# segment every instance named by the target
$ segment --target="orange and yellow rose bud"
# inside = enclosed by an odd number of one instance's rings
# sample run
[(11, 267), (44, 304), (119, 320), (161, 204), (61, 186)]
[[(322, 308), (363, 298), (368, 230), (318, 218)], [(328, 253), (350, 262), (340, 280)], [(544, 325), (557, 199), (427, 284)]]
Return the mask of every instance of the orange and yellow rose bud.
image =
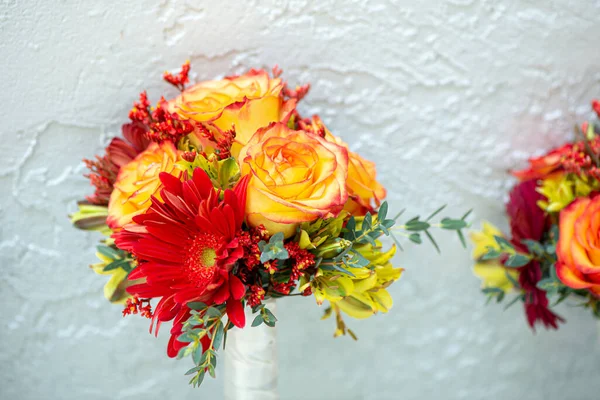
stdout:
[[(181, 95), (170, 101), (168, 107), (171, 112), (176, 112), (181, 116), (204, 124), (218, 138), (221, 133), (235, 128), (236, 137), (231, 149), (231, 153), (235, 158), (241, 149), (258, 129), (267, 126), (272, 122), (287, 121), (295, 106), (295, 99), (284, 101), (282, 94), (283, 84), (282, 80), (278, 78), (270, 78), (265, 70), (251, 70), (242, 76), (227, 77), (221, 80), (207, 81), (199, 83), (186, 89)], [(198, 138), (198, 142), (202, 144), (202, 138)]]
[(134, 216), (145, 212), (151, 204), (151, 197), (154, 196), (161, 200), (160, 193), (161, 183), (159, 177), (160, 172), (172, 173), (176, 168), (175, 164), (178, 160), (179, 152), (171, 142), (164, 142), (160, 145), (153, 143), (144, 151), (127, 164), (121, 167), (109, 202), (107, 223), (113, 229), (119, 228), (130, 222)]
[(348, 198), (346, 183), (348, 168), (348, 153), (345, 148), (308, 132), (291, 130), (285, 124), (276, 123), (257, 131), (239, 153), (239, 162), (242, 175), (251, 175), (248, 185), (246, 209), (248, 223), (252, 226), (264, 225), (270, 233), (283, 232), (286, 237), (291, 236), (299, 223), (336, 216), (342, 209)]
[(363, 215), (368, 211), (372, 212), (379, 207), (382, 201), (386, 196), (386, 189), (376, 179), (376, 168), (374, 163), (363, 158), (359, 155), (349, 150), (349, 146), (340, 138), (333, 135), (323, 123), (319, 117), (314, 115), (310, 124), (302, 123), (300, 124), (316, 134), (322, 134), (326, 140), (344, 147), (348, 150), (348, 176), (346, 184), (349, 196), (344, 209), (354, 215)]
[(349, 194), (349, 198), (344, 208), (351, 213), (355, 215), (363, 215), (367, 212), (379, 207), (382, 201), (386, 196), (386, 190), (376, 179), (376, 171), (374, 163), (363, 158), (356, 153), (349, 151), (349, 161), (347, 185)]
[(565, 285), (575, 289), (586, 289), (600, 297), (600, 195), (593, 198), (579, 198), (560, 212), (559, 237), (556, 249), (557, 257), (556, 271), (559, 278)]

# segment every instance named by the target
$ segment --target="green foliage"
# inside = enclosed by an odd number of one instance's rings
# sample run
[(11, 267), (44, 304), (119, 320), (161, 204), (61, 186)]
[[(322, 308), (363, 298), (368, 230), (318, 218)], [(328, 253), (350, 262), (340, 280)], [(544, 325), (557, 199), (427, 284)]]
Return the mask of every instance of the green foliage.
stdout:
[(97, 246), (98, 253), (112, 261), (104, 266), (103, 271), (108, 271), (120, 268), (124, 270), (128, 273), (132, 271), (135, 267), (135, 263), (130, 254), (124, 251), (117, 248), (113, 245), (110, 246), (105, 244)]
[(505, 292), (501, 288), (493, 287), (486, 287), (488, 288), (483, 288), (482, 291), (488, 298), (488, 302), (495, 298), (498, 303), (502, 301), (503, 300), (505, 296)]
[[(503, 263), (503, 265), (508, 268), (519, 268), (525, 266), (533, 259), (532, 255), (517, 252), (516, 248), (505, 238), (501, 236), (493, 236), (500, 250), (489, 246), (486, 253), (482, 255), (481, 260), (488, 260), (497, 259), (507, 254), (507, 258)], [(536, 248), (536, 250), (543, 247), (538, 243), (533, 241), (529, 241), (529, 245)]]
[[(179, 359), (190, 355), (195, 366), (187, 371), (185, 375), (193, 375), (189, 383), (195, 387), (200, 386), (204, 379), (206, 372), (213, 378), (216, 376), (215, 370), (217, 363), (217, 355), (216, 351), (221, 347), (225, 348), (227, 333), (233, 326), (229, 321), (226, 325), (222, 320), (225, 313), (225, 305), (208, 306), (201, 302), (191, 302), (186, 305), (192, 310), (190, 318), (183, 324), (182, 333), (176, 340), (186, 343), (189, 343), (187, 347), (182, 348), (176, 357)], [(204, 349), (201, 341), (206, 335), (210, 339), (208, 348)]]
[[(404, 235), (412, 242), (418, 244), (422, 244), (422, 233), (430, 242), (439, 254), (440, 248), (430, 231), (433, 228), (439, 228), (445, 230), (455, 231), (463, 247), (466, 247), (466, 242), (463, 230), (469, 227), (469, 224), (466, 220), (471, 212), (470, 210), (459, 219), (444, 217), (439, 223), (433, 223), (432, 220), (445, 209), (446, 205), (440, 207), (432, 213), (424, 220), (417, 216), (409, 220), (404, 224), (397, 227), (396, 229), (402, 231), (406, 231)], [(395, 239), (396, 242), (401, 249), (401, 247), (397, 239)], [(399, 214), (396, 219), (401, 215)]]
[(289, 254), (284, 245), (284, 234), (281, 232), (279, 232), (270, 237), (268, 244), (264, 241), (259, 241), (258, 246), (261, 251), (260, 262), (264, 263), (271, 260), (285, 260), (289, 258)]
[(504, 266), (512, 268), (517, 268), (522, 267), (526, 265), (531, 261), (531, 257), (521, 254), (517, 253), (517, 254), (510, 255), (506, 261), (504, 262)]
[(199, 168), (205, 171), (211, 180), (215, 188), (224, 190), (232, 188), (240, 178), (240, 171), (237, 161), (231, 157), (226, 159), (220, 160), (214, 155), (207, 156), (208, 158), (201, 154), (197, 154), (193, 162), (191, 162), (184, 160), (177, 162), (177, 166), (182, 170), (187, 172), (189, 176), (192, 176), (194, 169)]
[(256, 327), (264, 323), (270, 327), (275, 327), (275, 323), (277, 322), (277, 319), (271, 311), (267, 308), (266, 308), (264, 304), (261, 304), (252, 308), (254, 314), (259, 313), (254, 319), (251, 325), (252, 327)]

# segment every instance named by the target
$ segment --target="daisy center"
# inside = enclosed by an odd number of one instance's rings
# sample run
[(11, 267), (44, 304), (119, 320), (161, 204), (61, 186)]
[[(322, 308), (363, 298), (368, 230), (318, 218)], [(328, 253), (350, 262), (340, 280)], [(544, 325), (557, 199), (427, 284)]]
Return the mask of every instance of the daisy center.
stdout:
[(193, 240), (188, 250), (185, 264), (189, 277), (190, 281), (194, 282), (197, 287), (206, 287), (214, 278), (217, 272), (215, 266), (217, 262), (217, 250), (220, 244), (218, 238), (214, 235), (202, 233), (196, 236)]

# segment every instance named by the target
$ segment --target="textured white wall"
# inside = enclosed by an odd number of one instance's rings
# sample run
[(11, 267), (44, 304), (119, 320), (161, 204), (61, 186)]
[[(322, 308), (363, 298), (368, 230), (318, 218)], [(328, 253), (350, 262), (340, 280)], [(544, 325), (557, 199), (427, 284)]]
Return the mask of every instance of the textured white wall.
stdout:
[[(523, 162), (527, 155), (561, 143), (569, 137), (572, 124), (589, 115), (589, 99), (600, 94), (600, 2), (588, 0), (535, 0), (269, 1), (110, 1), (6, 0), (0, 3), (1, 115), (0, 162), (0, 399), (193, 399), (222, 397), (221, 379), (207, 381), (201, 390), (193, 390), (182, 375), (190, 363), (172, 361), (165, 356), (166, 335), (157, 340), (147, 333), (147, 320), (120, 317), (120, 307), (110, 307), (101, 296), (104, 280), (86, 267), (94, 260), (95, 235), (73, 230), (65, 216), (89, 189), (80, 158), (94, 156), (118, 130), (138, 92), (147, 87), (153, 99), (168, 87), (160, 81), (162, 70), (179, 66), (188, 57), (199, 80), (242, 71), (250, 67), (280, 65), (291, 83), (311, 82), (314, 88), (301, 107), (305, 114), (318, 111), (332, 130), (377, 164), (394, 210), (407, 207), (410, 213), (424, 213), (447, 201), (455, 214), (474, 206), (476, 223), (485, 218), (506, 227), (501, 201), (511, 182), (504, 171)], [(504, 313), (499, 306), (486, 306), (469, 268), (469, 258), (454, 239), (441, 237), (444, 256), (437, 256), (429, 246), (410, 248), (396, 259), (408, 272), (391, 290), (396, 306), (388, 315), (351, 323), (361, 340), (332, 339), (333, 321), (319, 321), (321, 311), (308, 299), (282, 300), (278, 306), (282, 399), (306, 399), (597, 399), (600, 388), (600, 348), (596, 324), (584, 310), (566, 306), (559, 309), (569, 322), (557, 332), (529, 332), (519, 305)]]

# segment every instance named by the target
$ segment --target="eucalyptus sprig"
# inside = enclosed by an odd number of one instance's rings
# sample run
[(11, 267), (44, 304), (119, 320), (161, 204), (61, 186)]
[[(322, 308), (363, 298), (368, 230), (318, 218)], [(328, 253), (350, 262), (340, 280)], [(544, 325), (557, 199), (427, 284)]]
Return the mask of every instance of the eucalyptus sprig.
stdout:
[[(225, 312), (225, 305), (209, 306), (201, 302), (192, 302), (187, 304), (191, 311), (191, 317), (183, 323), (182, 334), (176, 339), (181, 342), (189, 343), (187, 347), (181, 349), (176, 357), (179, 359), (191, 355), (195, 366), (187, 371), (185, 375), (194, 375), (189, 383), (196, 387), (200, 386), (203, 381), (207, 371), (212, 378), (216, 377), (215, 370), (217, 363), (217, 356), (216, 352), (221, 345), (225, 349), (227, 333), (234, 325), (228, 321), (226, 325), (222, 320)], [(210, 339), (208, 347), (205, 350), (201, 340), (206, 336)]]
[(256, 327), (264, 323), (270, 327), (275, 327), (275, 322), (276, 324), (277, 319), (271, 311), (267, 308), (266, 308), (265, 304), (261, 304), (251, 308), (254, 314), (259, 313), (254, 319), (251, 326)]
[[(472, 210), (467, 211), (462, 217), (458, 219), (446, 217), (435, 223), (431, 221), (446, 208), (445, 204), (432, 213), (424, 220), (418, 216), (414, 217), (402, 225), (397, 225), (394, 230), (399, 231), (401, 235), (406, 236), (412, 242), (418, 244), (422, 244), (422, 238), (421, 234), (425, 235), (435, 248), (438, 253), (440, 253), (440, 248), (430, 231), (433, 228), (439, 228), (445, 230), (450, 230), (456, 232), (463, 247), (466, 247), (466, 242), (463, 230), (469, 227), (467, 219)], [(400, 212), (394, 219), (395, 222), (404, 212)], [(398, 246), (401, 248), (399, 241), (392, 235)]]

